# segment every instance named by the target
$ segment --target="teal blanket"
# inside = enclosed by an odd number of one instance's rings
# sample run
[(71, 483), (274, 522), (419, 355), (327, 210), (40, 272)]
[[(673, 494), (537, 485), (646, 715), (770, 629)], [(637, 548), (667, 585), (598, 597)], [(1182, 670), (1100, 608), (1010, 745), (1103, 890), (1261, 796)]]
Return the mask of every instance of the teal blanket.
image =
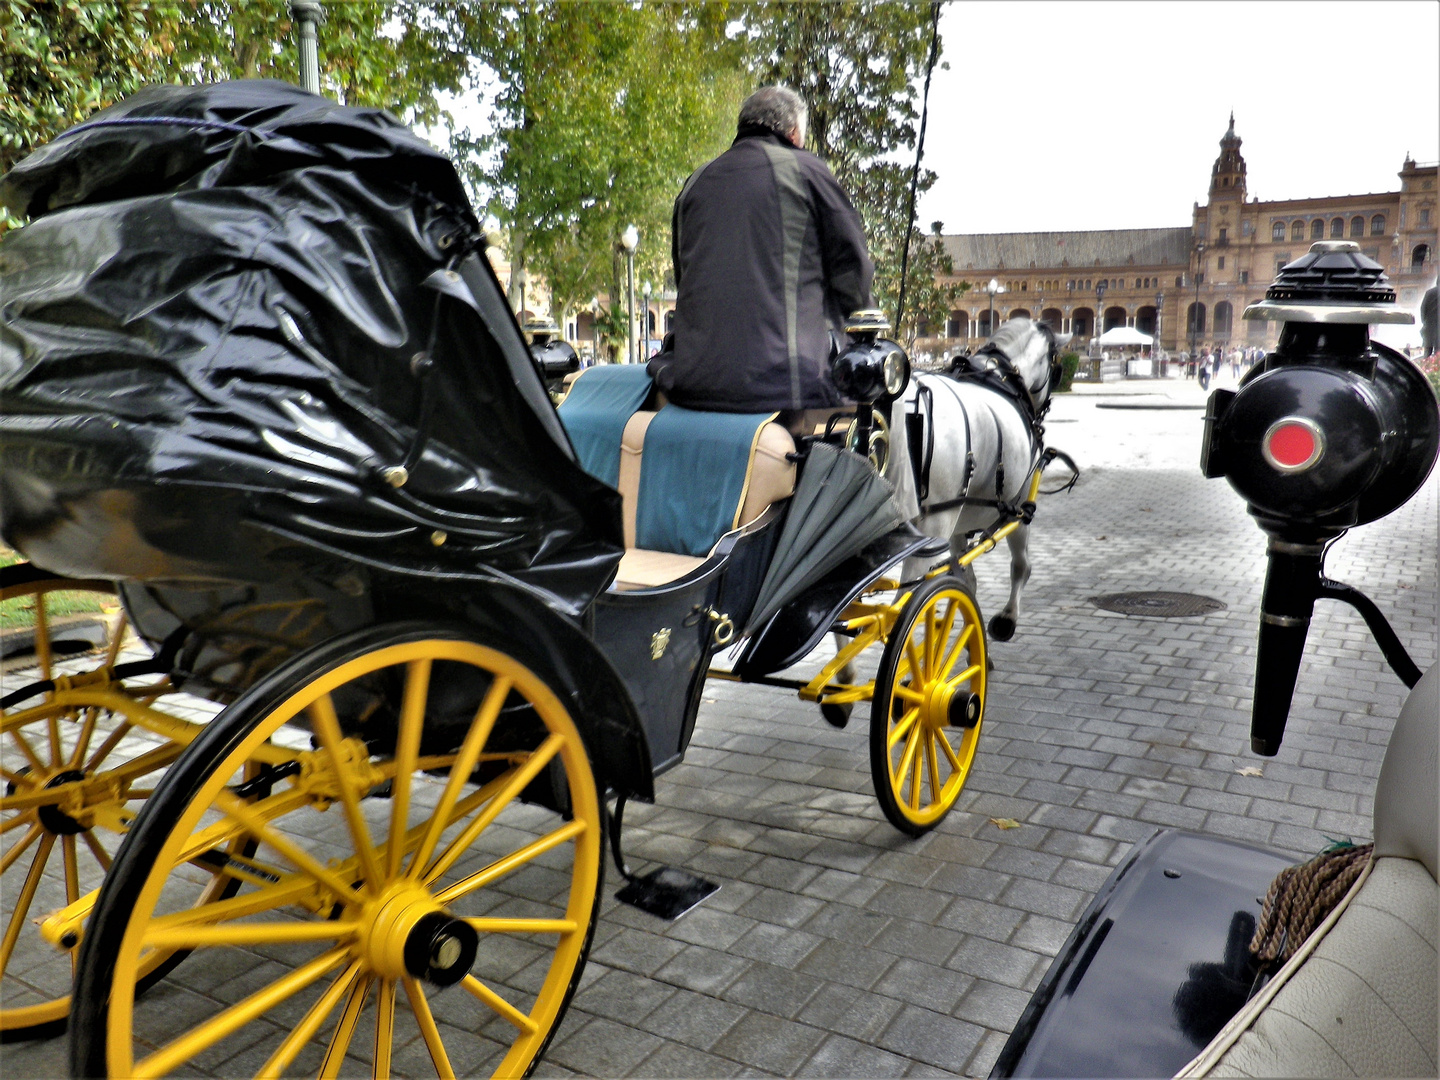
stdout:
[(761, 426), (773, 419), (775, 413), (753, 414), (699, 412), (671, 404), (660, 410), (648, 427), (642, 457), (636, 521), (636, 545), (641, 548), (704, 557), (723, 534), (738, 526), (745, 493), (745, 483), (752, 451)]
[(558, 408), (558, 414), (575, 449), (579, 463), (586, 472), (614, 488), (618, 486), (621, 445), (624, 428), (630, 419), (643, 405), (651, 390), (651, 381), (645, 365), (600, 365), (587, 370), (574, 382), (568, 395)]

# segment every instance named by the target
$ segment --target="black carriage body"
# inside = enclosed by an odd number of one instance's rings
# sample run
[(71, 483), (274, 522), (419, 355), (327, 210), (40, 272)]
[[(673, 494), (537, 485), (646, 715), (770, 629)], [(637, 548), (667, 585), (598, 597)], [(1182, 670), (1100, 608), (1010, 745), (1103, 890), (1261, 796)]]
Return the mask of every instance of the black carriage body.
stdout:
[(1136, 845), (1092, 900), (1036, 990), (996, 1062), (990, 1077), (1172, 1077), (1201, 1051), (1251, 996), (1259, 971), (1247, 948), (1260, 918), (1263, 898), (1277, 874), (1294, 862), (1289, 856), (1251, 845), (1177, 830), (1160, 830)]

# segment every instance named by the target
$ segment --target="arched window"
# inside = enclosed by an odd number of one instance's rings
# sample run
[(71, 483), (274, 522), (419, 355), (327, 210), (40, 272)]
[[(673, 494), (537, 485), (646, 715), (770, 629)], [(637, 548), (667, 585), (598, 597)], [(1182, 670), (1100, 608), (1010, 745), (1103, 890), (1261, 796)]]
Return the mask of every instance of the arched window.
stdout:
[(656, 328), (656, 319), (654, 310), (647, 310), (646, 325), (648, 335), (653, 338)]
[(1291, 239), (1297, 241), (1305, 239), (1305, 222), (1298, 220), (1292, 223), (1291, 230)]
[(1325, 222), (1321, 219), (1316, 218), (1311, 225), (1311, 239), (1316, 240), (1323, 239), (1325, 235)]
[(1213, 319), (1213, 334), (1218, 337), (1229, 337), (1231, 330), (1233, 309), (1230, 301), (1221, 301), (1215, 305)]
[(1112, 329), (1126, 327), (1127, 313), (1124, 307), (1119, 306), (1107, 307), (1103, 314), (1103, 330), (1107, 331)]
[(1272, 225), (1272, 242), (1284, 242), (1286, 231), (1285, 222), (1276, 220)]
[(1344, 238), (1344, 219), (1337, 217), (1331, 221), (1330, 234), (1332, 239)]
[(1356, 238), (1363, 237), (1364, 233), (1364, 218), (1360, 216), (1356, 216), (1351, 219), (1350, 228), (1350, 234), (1351, 238)]
[(1430, 248), (1428, 244), (1423, 243), (1416, 246), (1412, 252), (1412, 259), (1411, 264), (1413, 269), (1421, 269), (1430, 257)]
[(1380, 236), (1384, 235), (1385, 229), (1385, 216), (1382, 214), (1377, 214), (1371, 217), (1370, 226), (1370, 236)]
[(1093, 310), (1087, 307), (1082, 307), (1074, 310), (1071, 317), (1071, 332), (1078, 337), (1089, 337), (1093, 330), (1093, 324), (1094, 314)]
[(1187, 333), (1203, 334), (1205, 330), (1205, 323), (1206, 309), (1204, 303), (1191, 303), (1187, 310)]
[(668, 333), (673, 331), (675, 313), (673, 309), (665, 311), (664, 320), (665, 331)]

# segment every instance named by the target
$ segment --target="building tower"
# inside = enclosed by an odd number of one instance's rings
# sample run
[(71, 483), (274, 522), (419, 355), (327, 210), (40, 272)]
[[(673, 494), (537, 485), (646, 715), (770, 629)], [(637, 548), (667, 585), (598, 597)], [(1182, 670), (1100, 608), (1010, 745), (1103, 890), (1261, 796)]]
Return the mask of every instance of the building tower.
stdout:
[(1220, 142), (1221, 152), (1212, 169), (1212, 178), (1209, 195), (1211, 201), (1233, 195), (1243, 202), (1246, 189), (1245, 181), (1246, 165), (1240, 150), (1242, 141), (1235, 132), (1234, 116), (1232, 111), (1228, 129)]

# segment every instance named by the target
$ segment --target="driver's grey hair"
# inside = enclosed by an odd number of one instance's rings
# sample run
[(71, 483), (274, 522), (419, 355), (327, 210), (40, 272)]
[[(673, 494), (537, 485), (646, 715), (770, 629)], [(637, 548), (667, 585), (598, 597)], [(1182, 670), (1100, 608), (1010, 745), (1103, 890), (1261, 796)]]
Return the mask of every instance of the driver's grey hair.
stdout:
[(799, 143), (804, 144), (806, 132), (807, 106), (798, 93), (785, 86), (774, 85), (762, 87), (750, 95), (741, 106), (738, 119), (739, 125), (759, 125), (788, 138), (792, 130), (799, 130)]

